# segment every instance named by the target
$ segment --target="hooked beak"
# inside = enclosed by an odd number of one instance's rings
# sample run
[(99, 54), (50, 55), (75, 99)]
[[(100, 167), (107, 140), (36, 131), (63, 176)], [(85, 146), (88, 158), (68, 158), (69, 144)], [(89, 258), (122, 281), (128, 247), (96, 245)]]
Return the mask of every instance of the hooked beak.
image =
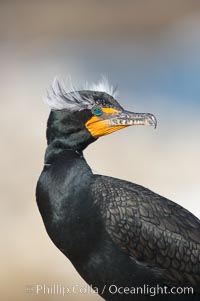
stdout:
[(137, 125), (154, 126), (155, 129), (157, 126), (157, 122), (156, 118), (153, 114), (147, 113), (136, 113), (127, 111), (123, 111), (107, 120), (107, 121), (110, 125), (111, 126), (117, 126), (117, 125), (121, 126), (121, 125), (126, 127), (127, 126)]
[(123, 110), (124, 111), (118, 111), (114, 109), (110, 108), (102, 108), (103, 114), (100, 116), (92, 116), (85, 124), (86, 127), (91, 134), (93, 138), (98, 138), (116, 131), (129, 126), (140, 125), (145, 125), (154, 126), (155, 129), (157, 125), (157, 121), (154, 115), (149, 113), (136, 113)]

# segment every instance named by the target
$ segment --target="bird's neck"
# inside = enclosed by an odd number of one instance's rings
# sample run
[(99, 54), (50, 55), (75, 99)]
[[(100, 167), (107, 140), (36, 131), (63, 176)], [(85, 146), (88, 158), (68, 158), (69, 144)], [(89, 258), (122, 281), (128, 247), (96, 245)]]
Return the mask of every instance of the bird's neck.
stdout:
[(69, 153), (71, 153), (73, 152), (77, 154), (81, 157), (83, 157), (83, 150), (84, 148), (82, 144), (74, 144), (74, 145), (69, 141), (65, 139), (56, 139), (49, 143), (46, 149), (45, 158), (45, 164), (51, 164), (57, 157), (61, 153), (69, 151)]
[[(72, 112), (68, 112), (62, 111), (51, 111), (48, 120), (47, 125), (46, 136), (48, 145), (45, 156), (45, 163), (48, 164), (57, 157), (57, 155), (65, 150), (70, 150), (82, 154), (82, 152), (88, 145), (96, 140), (85, 127), (84, 124), (88, 118), (87, 114), (84, 115), (84, 110), (79, 112), (83, 112), (81, 116), (75, 116)], [(81, 123), (80, 120), (83, 120), (85, 117), (85, 121)]]
[(54, 242), (67, 256), (71, 258), (78, 257), (80, 253), (80, 245), (82, 246), (86, 240), (85, 236), (81, 239), (80, 231), (87, 233), (87, 222), (86, 222), (88, 214), (87, 209), (93, 203), (90, 199), (90, 187), (93, 177), (93, 173), (82, 155), (76, 151), (67, 149), (57, 151), (53, 150), (49, 151), (47, 148), (46, 163), (37, 185), (37, 193), (36, 191), (38, 205), (44, 221), (47, 231)]

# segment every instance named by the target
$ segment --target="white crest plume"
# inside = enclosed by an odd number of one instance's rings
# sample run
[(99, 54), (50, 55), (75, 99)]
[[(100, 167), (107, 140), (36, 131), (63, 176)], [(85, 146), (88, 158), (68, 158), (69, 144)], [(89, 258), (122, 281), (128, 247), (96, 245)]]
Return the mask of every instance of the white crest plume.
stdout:
[(66, 81), (66, 85), (62, 79), (58, 79), (58, 77), (55, 77), (51, 89), (47, 92), (47, 96), (44, 101), (52, 110), (63, 110), (65, 109), (73, 111), (74, 110), (81, 110), (84, 108), (91, 109), (96, 103), (92, 97), (88, 98), (80, 94), (79, 91), (83, 90), (87, 90), (100, 92), (104, 92), (116, 98), (117, 92), (115, 87), (110, 86), (107, 79), (103, 75), (99, 82), (90, 84), (90, 86), (87, 81), (83, 87), (78, 89), (74, 88), (72, 84), (71, 77), (69, 76)]
[(100, 80), (98, 82), (89, 84), (87, 81), (84, 86), (84, 90), (89, 90), (93, 91), (104, 92), (110, 95), (115, 98), (118, 94), (117, 87), (115, 87), (109, 84), (108, 79), (106, 77), (102, 75)]

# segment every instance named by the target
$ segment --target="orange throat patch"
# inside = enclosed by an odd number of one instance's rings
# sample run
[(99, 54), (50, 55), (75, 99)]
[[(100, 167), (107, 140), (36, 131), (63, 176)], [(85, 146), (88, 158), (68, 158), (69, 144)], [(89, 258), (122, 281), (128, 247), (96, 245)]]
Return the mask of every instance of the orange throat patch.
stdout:
[[(85, 125), (87, 129), (91, 134), (93, 138), (98, 138), (102, 136), (107, 135), (111, 133), (126, 127), (125, 125), (110, 125), (107, 119), (102, 119), (101, 116), (92, 116), (85, 124)], [(102, 108), (103, 113), (109, 117), (112, 115), (115, 115), (118, 111), (114, 109), (110, 108)]]

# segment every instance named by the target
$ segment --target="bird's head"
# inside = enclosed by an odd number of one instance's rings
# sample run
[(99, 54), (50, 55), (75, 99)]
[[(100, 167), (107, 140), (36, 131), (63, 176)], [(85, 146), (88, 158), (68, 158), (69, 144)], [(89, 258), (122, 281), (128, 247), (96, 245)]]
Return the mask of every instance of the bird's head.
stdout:
[(55, 142), (59, 145), (63, 143), (71, 149), (80, 150), (84, 149), (86, 146), (100, 137), (111, 133), (129, 126), (148, 125), (156, 127), (156, 118), (151, 113), (137, 113), (127, 111), (116, 101), (113, 88), (109, 86), (106, 80), (103, 80), (98, 84), (79, 91), (72, 89), (72, 91), (67, 91), (57, 79), (53, 85), (52, 89), (48, 95), (47, 102), (51, 108), (51, 112), (48, 122), (47, 135), (48, 143)]

